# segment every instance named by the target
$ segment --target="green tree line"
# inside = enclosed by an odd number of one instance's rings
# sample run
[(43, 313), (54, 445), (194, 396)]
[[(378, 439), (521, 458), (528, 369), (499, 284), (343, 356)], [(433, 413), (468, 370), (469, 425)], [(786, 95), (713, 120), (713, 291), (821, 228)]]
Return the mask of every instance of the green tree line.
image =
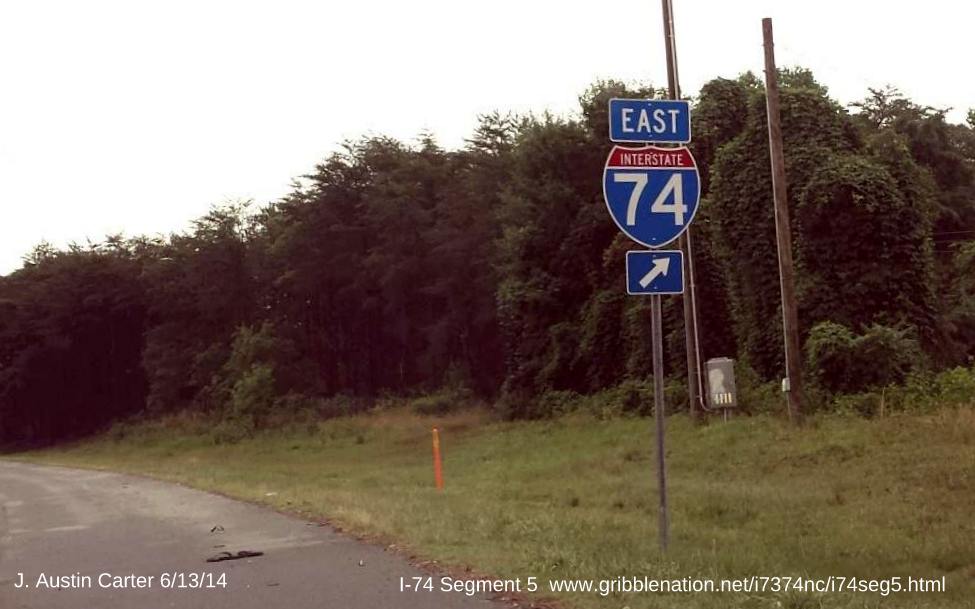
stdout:
[[(107, 238), (104, 242), (60, 250), (39, 245), (13, 274), (0, 278), (0, 444), (39, 444), (90, 433), (123, 416), (193, 409), (253, 427), (277, 413), (320, 403), (326, 397), (423, 393), (450, 386), (504, 404), (511, 416), (537, 416), (537, 397), (560, 390), (586, 394), (646, 378), (650, 370), (649, 307), (645, 300), (624, 295), (623, 253), (633, 247), (607, 217), (599, 178), (608, 149), (607, 100), (611, 97), (653, 97), (660, 91), (610, 81), (596, 84), (580, 96), (580, 110), (574, 117), (485, 115), (461, 150), (445, 150), (426, 134), (411, 145), (381, 136), (349, 142), (295, 182), (288, 196), (258, 209), (245, 203), (217, 206), (184, 233), (164, 238)], [(900, 381), (912, 371), (971, 363), (975, 350), (975, 113), (965, 126), (948, 122), (945, 111), (916, 104), (891, 88), (875, 90), (849, 110), (836, 103), (808, 70), (782, 71), (782, 107), (801, 323), (810, 375), (825, 392), (853, 392)], [(782, 376), (780, 307), (763, 87), (753, 74), (708, 82), (693, 101), (694, 151), (702, 172), (702, 205), (693, 229), (703, 357), (734, 356), (758, 380)], [(668, 374), (683, 375), (683, 321), (679, 298), (666, 299), (664, 317)]]

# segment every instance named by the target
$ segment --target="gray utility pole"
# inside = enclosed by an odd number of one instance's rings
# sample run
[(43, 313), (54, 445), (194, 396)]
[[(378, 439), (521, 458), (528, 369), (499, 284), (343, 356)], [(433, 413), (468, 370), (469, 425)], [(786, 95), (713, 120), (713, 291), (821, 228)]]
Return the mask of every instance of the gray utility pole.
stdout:
[[(660, 550), (666, 551), (669, 543), (669, 522), (666, 487), (665, 448), (665, 404), (663, 384), (662, 309), (661, 295), (652, 295), (651, 299), (652, 331), (652, 348), (654, 381), (655, 423), (656, 428), (659, 507), (658, 516)], [(676, 71), (676, 58), (673, 33), (672, 8), (669, 0), (662, 0), (667, 67), (670, 99), (677, 99), (679, 94)], [(692, 373), (692, 350), (688, 342), (688, 377), (689, 391), (693, 392)], [(685, 321), (685, 330), (690, 327), (687, 316), (689, 310), (687, 295), (684, 299)], [(680, 237), (681, 249), (684, 249), (684, 238)], [(695, 409), (695, 400), (691, 397), (691, 408)], [(686, 250), (684, 257), (686, 266), (688, 258)]]
[(786, 374), (782, 389), (786, 392), (790, 420), (799, 424), (802, 414), (802, 385), (797, 310), (792, 252), (792, 244), (780, 115), (779, 94), (775, 61), (772, 22), (769, 17), (762, 20), (763, 31), (767, 109), (772, 178), (774, 198), (775, 222), (782, 307)]
[[(689, 228), (678, 238), (678, 246), (684, 253), (684, 276), (688, 285), (682, 298), (684, 321), (689, 408), (692, 418), (697, 419), (701, 414), (698, 409), (699, 399), (699, 369), (696, 298), (691, 246), (691, 229)], [(681, 94), (678, 74), (674, 28), (672, 0), (662, 0), (663, 19), (668, 79), (668, 93), (670, 99), (679, 99)]]

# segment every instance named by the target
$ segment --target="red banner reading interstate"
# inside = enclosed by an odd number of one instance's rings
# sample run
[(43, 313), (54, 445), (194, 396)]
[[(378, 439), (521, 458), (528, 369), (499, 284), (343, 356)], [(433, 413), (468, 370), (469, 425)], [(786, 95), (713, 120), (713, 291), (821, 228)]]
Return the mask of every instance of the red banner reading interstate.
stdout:
[(687, 148), (679, 148), (669, 149), (652, 147), (634, 148), (614, 147), (607, 162), (607, 168), (656, 168), (665, 169), (694, 168), (696, 165), (692, 156)]

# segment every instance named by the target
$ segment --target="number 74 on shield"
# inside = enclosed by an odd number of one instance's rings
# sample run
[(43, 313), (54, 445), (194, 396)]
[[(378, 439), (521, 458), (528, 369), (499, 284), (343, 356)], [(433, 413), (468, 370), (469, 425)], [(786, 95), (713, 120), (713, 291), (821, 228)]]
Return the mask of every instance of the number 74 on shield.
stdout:
[[(673, 214), (673, 223), (679, 226), (684, 225), (687, 206), (684, 202), (683, 193), (683, 180), (681, 174), (674, 173), (657, 193), (649, 210), (654, 213)], [(614, 180), (618, 183), (622, 182), (633, 183), (634, 186), (628, 201), (626, 213), (626, 226), (637, 226), (637, 213), (641, 197), (649, 181), (647, 172), (635, 172), (629, 173), (619, 172), (614, 174)], [(673, 203), (667, 204), (668, 198), (672, 199)]]

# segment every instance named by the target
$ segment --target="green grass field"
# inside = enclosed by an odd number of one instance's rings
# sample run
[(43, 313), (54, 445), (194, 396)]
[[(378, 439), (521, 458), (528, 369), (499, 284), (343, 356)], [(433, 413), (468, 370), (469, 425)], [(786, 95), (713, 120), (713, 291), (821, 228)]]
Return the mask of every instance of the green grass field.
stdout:
[[(346, 530), (399, 546), (423, 560), (500, 577), (537, 577), (543, 588), (534, 598), (557, 600), (570, 607), (623, 608), (748, 608), (974, 607), (975, 593), (975, 409), (945, 410), (933, 416), (899, 416), (872, 420), (835, 416), (814, 418), (801, 430), (769, 417), (743, 418), (696, 427), (681, 415), (668, 419), (668, 469), (672, 523), (672, 549), (664, 556), (657, 548), (656, 498), (651, 419), (600, 420), (578, 416), (543, 422), (498, 422), (477, 409), (441, 417), (421, 417), (404, 410), (391, 410), (268, 431), (234, 445), (216, 445), (195, 421), (179, 418), (129, 427), (80, 444), (15, 456), (37, 462), (136, 472), (328, 520)], [(547, 579), (610, 579), (619, 576), (734, 578), (755, 576), (902, 577), (946, 578), (947, 592), (914, 594), (766, 592), (711, 594), (646, 594), (546, 593)], [(430, 429), (435, 424), (442, 428), (446, 490), (440, 494), (433, 488)]]

